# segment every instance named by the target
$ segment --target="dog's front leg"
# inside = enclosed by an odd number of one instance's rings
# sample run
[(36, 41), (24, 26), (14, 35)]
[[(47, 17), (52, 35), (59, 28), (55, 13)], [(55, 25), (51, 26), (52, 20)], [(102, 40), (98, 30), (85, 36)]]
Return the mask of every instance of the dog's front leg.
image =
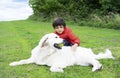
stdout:
[(9, 65), (12, 66), (22, 65), (25, 64), (33, 63), (35, 62), (31, 59), (33, 58), (29, 58), (29, 59), (22, 60), (10, 63)]

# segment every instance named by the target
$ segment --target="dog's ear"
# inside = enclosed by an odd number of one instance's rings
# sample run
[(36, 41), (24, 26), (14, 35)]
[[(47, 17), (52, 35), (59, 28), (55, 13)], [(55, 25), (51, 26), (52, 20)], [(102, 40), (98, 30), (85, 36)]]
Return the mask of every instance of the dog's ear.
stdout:
[(39, 47), (41, 48), (45, 46), (46, 44), (47, 46), (46, 40), (47, 42), (48, 36), (50, 34), (46, 34), (46, 35), (42, 37), (39, 43)]

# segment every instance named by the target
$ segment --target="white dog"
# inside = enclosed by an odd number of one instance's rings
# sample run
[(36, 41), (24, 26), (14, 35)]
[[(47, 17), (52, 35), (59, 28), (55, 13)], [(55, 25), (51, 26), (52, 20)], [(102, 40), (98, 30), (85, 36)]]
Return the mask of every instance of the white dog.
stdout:
[(92, 71), (94, 71), (98, 70), (102, 68), (102, 64), (99, 64), (101, 63), (97, 60), (100, 59), (109, 58), (114, 59), (114, 57), (112, 55), (110, 50), (108, 48), (105, 53), (94, 54), (91, 49), (87, 48), (79, 47), (77, 48), (76, 52), (73, 52), (71, 49), (71, 47), (65, 46), (62, 47), (62, 48), (58, 46), (56, 49), (55, 44), (59, 44), (63, 42), (63, 39), (59, 38), (60, 37), (53, 33), (49, 33), (51, 34), (45, 34), (47, 35), (43, 36), (39, 43), (39, 45), (35, 47), (32, 51), (32, 54), (30, 58), (28, 59), (23, 60), (16, 62), (14, 62), (10, 63), (10, 66), (22, 65), (25, 64), (34, 63), (40, 65), (46, 65), (50, 66), (50, 71), (53, 72), (64, 72), (63, 69), (64, 68), (68, 67), (66, 66), (76, 65), (87, 66), (91, 65), (93, 66)]

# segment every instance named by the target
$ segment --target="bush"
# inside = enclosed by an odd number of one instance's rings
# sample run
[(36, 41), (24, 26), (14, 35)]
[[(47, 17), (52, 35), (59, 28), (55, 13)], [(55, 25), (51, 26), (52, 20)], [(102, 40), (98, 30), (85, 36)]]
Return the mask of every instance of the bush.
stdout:
[[(120, 17), (118, 16), (119, 17), (115, 17), (114, 18), (115, 14), (119, 14), (120, 12), (120, 7), (119, 9), (120, 4), (120, 0), (113, 0), (115, 1), (111, 0), (29, 0), (29, 3), (32, 8), (34, 13), (33, 14), (33, 15), (28, 18), (31, 19), (41, 21), (48, 21), (54, 18), (59, 17), (65, 17), (63, 18), (67, 21), (71, 21), (77, 23), (81, 24), (79, 25), (85, 25), (83, 24), (96, 27), (101, 27), (110, 28), (119, 29), (119, 22), (118, 22)], [(83, 22), (78, 22), (81, 21)]]
[(94, 27), (105, 28), (116, 29), (120, 29), (120, 15), (116, 14), (114, 15), (109, 15), (100, 17), (102, 16), (99, 16), (93, 15), (90, 17), (89, 18), (89, 19), (79, 22), (79, 25), (82, 26), (89, 26)]

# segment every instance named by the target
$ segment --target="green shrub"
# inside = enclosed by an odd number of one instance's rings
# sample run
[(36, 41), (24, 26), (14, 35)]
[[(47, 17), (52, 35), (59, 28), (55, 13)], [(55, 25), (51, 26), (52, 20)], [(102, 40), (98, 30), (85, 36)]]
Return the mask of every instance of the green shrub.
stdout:
[(28, 18), (31, 19), (39, 21), (48, 21), (57, 17), (62, 17), (67, 21), (69, 21), (73, 23), (78, 23), (80, 25), (86, 25), (94, 27), (100, 27), (109, 28), (120, 29), (120, 22), (119, 24), (120, 17), (119, 15), (115, 15), (120, 13), (120, 7), (119, 9), (120, 4), (120, 0), (29, 0), (29, 3), (31, 7), (33, 10), (33, 15), (32, 15)]
[(88, 20), (80, 21), (79, 24), (81, 26), (87, 26), (94, 27), (105, 28), (116, 29), (120, 29), (120, 15), (116, 14), (113, 15), (111, 16), (112, 15), (102, 16), (103, 17), (95, 15), (90, 15), (92, 16), (87, 19)]

